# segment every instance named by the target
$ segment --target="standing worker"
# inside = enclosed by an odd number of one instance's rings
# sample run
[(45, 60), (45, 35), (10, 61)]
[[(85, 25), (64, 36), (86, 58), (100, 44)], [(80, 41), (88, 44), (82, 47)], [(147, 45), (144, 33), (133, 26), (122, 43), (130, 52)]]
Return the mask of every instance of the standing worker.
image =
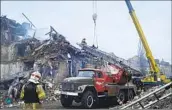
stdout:
[(86, 40), (84, 37), (81, 42), (82, 45), (87, 45)]
[(21, 99), (24, 100), (24, 109), (39, 109), (41, 108), (42, 100), (46, 97), (45, 92), (43, 89), (42, 85), (39, 82), (39, 81), (41, 78), (41, 74), (37, 71), (32, 73), (31, 74), (30, 78), (27, 83), (23, 85), (22, 90), (20, 96)]

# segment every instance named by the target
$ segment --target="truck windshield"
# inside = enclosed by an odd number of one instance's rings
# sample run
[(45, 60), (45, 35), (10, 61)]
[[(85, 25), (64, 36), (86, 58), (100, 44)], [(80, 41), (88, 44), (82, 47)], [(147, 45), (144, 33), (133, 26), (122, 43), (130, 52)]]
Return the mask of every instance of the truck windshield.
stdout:
[(79, 71), (77, 78), (78, 77), (93, 77), (94, 73), (94, 71)]

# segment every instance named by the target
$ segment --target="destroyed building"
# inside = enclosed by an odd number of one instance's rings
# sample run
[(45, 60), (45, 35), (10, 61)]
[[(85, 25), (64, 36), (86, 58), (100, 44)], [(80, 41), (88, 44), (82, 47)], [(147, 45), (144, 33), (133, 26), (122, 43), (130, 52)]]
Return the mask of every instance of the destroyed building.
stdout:
[[(78, 70), (85, 67), (92, 66), (97, 67), (95, 66), (102, 65), (102, 63), (101, 58), (97, 58), (93, 55), (88, 52), (88, 53), (70, 44), (63, 35), (58, 33), (53, 27), (50, 27), (50, 32), (46, 33), (45, 34), (49, 35), (49, 39), (42, 41), (41, 41), (37, 39), (33, 36), (28, 36), (27, 31), (29, 28), (30, 30), (30, 25), (27, 23), (20, 24), (15, 22), (14, 20), (11, 20), (5, 17), (1, 17), (1, 64), (0, 83), (6, 80), (12, 80), (17, 76), (18, 77), (23, 77), (28, 75), (31, 71), (36, 70), (40, 71), (41, 74), (43, 79), (52, 79), (57, 83), (61, 82), (64, 78), (69, 77), (73, 77), (77, 76)], [(131, 64), (133, 64), (135, 68), (139, 67), (139, 62), (137, 57), (134, 57), (128, 60)], [(171, 72), (171, 64), (170, 66), (168, 62), (161, 61), (160, 64), (164, 69), (168, 69), (169, 73)], [(116, 57), (116, 56), (112, 54), (112, 56)], [(11, 81), (10, 82), (9, 84), (11, 84)]]
[[(77, 74), (78, 69), (82, 68), (86, 66), (86, 64), (91, 64), (95, 63), (93, 60), (93, 56), (90, 55), (83, 52), (82, 51), (82, 50), (77, 48), (73, 46), (66, 40), (64, 36), (58, 33), (57, 33), (54, 29), (55, 33), (52, 33), (52, 26), (49, 33), (50, 39), (44, 40), (45, 41), (40, 41), (37, 39), (32, 37), (25, 39), (16, 40), (17, 36), (22, 36), (24, 37), (26, 33), (23, 33), (23, 30), (22, 25), (18, 24), (21, 29), (16, 28), (18, 27), (12, 27), (14, 28), (13, 32), (9, 33), (8, 32), (8, 36), (13, 35), (12, 37), (16, 37), (13, 39), (6, 37), (10, 39), (2, 39), (4, 40), (1, 44), (1, 75), (0, 75), (2, 80), (7, 78), (8, 79), (10, 75), (12, 77), (10, 78), (15, 77), (16, 72), (17, 73), (23, 73), (26, 71), (37, 69), (42, 73), (43, 77), (50, 76), (54, 78), (55, 80), (59, 81), (65, 78), (65, 77), (76, 76)], [(15, 22), (5, 17), (2, 17), (3, 23), (1, 23), (2, 28), (3, 26), (4, 28), (6, 24), (8, 30), (12, 30), (11, 26), (12, 24), (16, 26)], [(6, 29), (2, 30), (1, 31), (1, 39), (6, 38), (4, 33)], [(3, 43), (4, 42), (5, 42), (9, 40), (8, 45), (4, 44)], [(21, 32), (19, 32), (17, 31), (21, 30)], [(22, 34), (17, 34), (20, 33)]]
[[(24, 23), (20, 24), (13, 20), (9, 19), (4, 16), (5, 17), (1, 17), (1, 27), (3, 27), (1, 30), (1, 71), (0, 78), (2, 79), (9, 78), (9, 74), (15, 76), (16, 72), (21, 74), (27, 71), (35, 70), (39, 70), (42, 74), (44, 78), (48, 76), (52, 77), (53, 78), (58, 82), (62, 80), (67, 77), (76, 76), (77, 74), (78, 69), (80, 69), (86, 66), (88, 66), (88, 64), (93, 65), (98, 65), (98, 62), (95, 56), (83, 51), (82, 49), (77, 48), (70, 44), (70, 42), (66, 40), (64, 36), (63, 35), (58, 33), (53, 27), (50, 27), (50, 32), (45, 33), (43, 34), (49, 35), (49, 39), (42, 41), (41, 41), (37, 39), (33, 36), (28, 36), (27, 32), (31, 27), (28, 23)], [(22, 38), (23, 39), (18, 39), (18, 38)], [(4, 43), (7, 42), (9, 43)], [(99, 63), (101, 62), (100, 60)]]

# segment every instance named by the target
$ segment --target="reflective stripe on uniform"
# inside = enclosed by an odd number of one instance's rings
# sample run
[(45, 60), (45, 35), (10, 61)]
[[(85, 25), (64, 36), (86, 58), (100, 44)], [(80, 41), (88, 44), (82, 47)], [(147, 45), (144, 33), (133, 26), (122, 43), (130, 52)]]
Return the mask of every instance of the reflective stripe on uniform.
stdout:
[(23, 99), (24, 97), (24, 87), (26, 86), (23, 86), (20, 94), (20, 99)]
[(44, 91), (41, 85), (37, 85), (37, 89), (38, 97), (40, 100), (44, 99), (46, 96)]

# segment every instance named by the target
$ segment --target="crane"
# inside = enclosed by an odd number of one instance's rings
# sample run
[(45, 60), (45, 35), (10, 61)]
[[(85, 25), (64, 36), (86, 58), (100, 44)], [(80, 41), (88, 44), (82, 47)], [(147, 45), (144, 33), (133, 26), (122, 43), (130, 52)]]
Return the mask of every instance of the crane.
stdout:
[(166, 78), (165, 74), (161, 74), (163, 73), (160, 74), (160, 68), (158, 66), (153, 56), (147, 41), (141, 26), (137, 17), (134, 9), (133, 8), (131, 3), (130, 0), (125, 0), (127, 6), (130, 14), (135, 26), (141, 40), (146, 53), (146, 56), (150, 64), (150, 71), (151, 75), (143, 79), (142, 80), (143, 83), (156, 84), (158, 84), (156, 83), (160, 80), (164, 82), (165, 83), (167, 83), (171, 80), (166, 79)]

